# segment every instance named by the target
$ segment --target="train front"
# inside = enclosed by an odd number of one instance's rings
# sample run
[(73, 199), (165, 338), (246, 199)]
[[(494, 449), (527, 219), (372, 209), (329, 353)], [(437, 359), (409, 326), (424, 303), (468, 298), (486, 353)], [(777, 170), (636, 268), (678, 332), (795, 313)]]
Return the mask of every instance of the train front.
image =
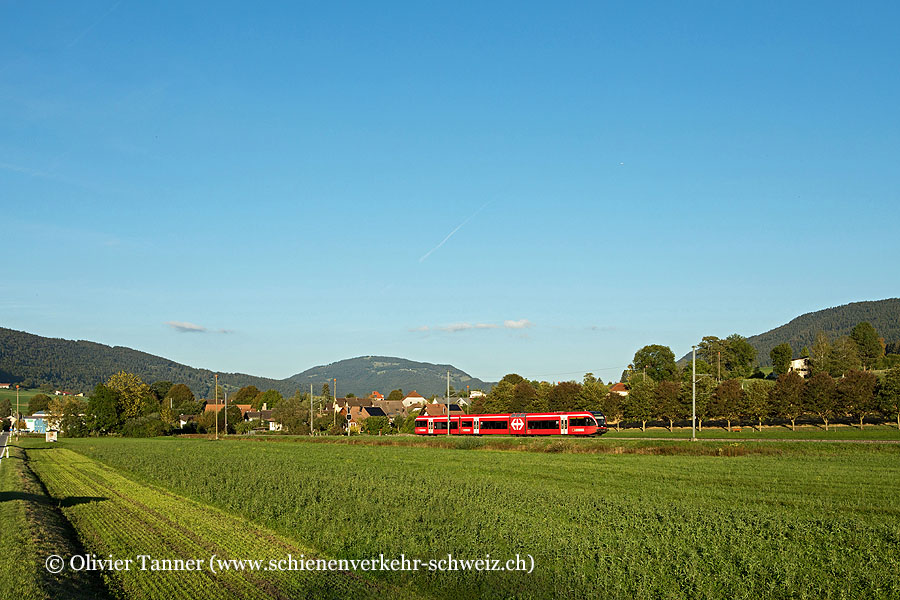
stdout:
[(597, 411), (590, 411), (590, 413), (593, 417), (596, 422), (596, 431), (594, 435), (602, 435), (608, 431), (605, 415), (601, 412)]

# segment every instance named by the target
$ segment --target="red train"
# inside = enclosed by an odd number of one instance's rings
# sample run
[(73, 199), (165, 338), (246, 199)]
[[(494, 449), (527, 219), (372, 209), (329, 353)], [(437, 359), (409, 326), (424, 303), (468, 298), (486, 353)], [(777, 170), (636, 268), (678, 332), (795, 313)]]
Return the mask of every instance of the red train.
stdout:
[[(592, 411), (574, 411), (572, 412), (524, 413), (472, 415), (454, 415), (450, 417), (450, 435), (566, 435), (587, 436), (602, 435), (608, 431), (604, 415), (600, 412)], [(421, 435), (448, 435), (448, 416), (427, 416), (423, 415), (415, 419), (415, 433)]]

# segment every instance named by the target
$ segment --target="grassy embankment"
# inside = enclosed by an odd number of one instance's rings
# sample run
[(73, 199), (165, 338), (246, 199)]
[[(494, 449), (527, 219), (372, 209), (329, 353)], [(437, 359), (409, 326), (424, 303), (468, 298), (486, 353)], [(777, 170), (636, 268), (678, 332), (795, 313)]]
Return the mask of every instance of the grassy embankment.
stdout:
[[(30, 414), (28, 411), (28, 405), (30, 398), (38, 394), (43, 393), (38, 390), (19, 390), (19, 410), (24, 415)], [(0, 389), (0, 400), (6, 398), (10, 400), (13, 413), (16, 408), (16, 390), (14, 389)]]
[[(900, 502), (900, 448), (893, 445), (763, 443), (726, 444), (742, 457), (679, 455), (724, 447), (716, 443), (580, 440), (589, 444), (626, 449), (622, 454), (464, 451), (418, 446), (423, 440), (402, 439), (389, 446), (341, 442), (317, 443), (295, 438), (284, 443), (248, 443), (239, 441), (86, 439), (65, 441), (63, 446), (104, 463), (78, 461), (62, 450), (44, 453), (37, 469), (53, 494), (116, 496), (143, 498), (149, 488), (120, 477), (119, 472), (246, 518), (326, 556), (357, 559), (380, 554), (435, 559), (450, 553), (461, 558), (535, 556), (535, 573), (420, 573), (382, 575), (389, 583), (408, 584), (436, 597), (535, 597), (709, 598), (754, 597), (839, 598), (900, 597)], [(104, 516), (119, 505), (97, 502), (64, 509), (80, 532), (145, 526), (137, 506), (113, 521)], [(153, 551), (153, 539), (134, 537), (118, 551)], [(238, 535), (231, 552), (245, 555), (266, 550)], [(203, 537), (218, 545), (229, 543), (231, 528), (207, 530)], [(185, 509), (175, 502), (154, 508), (153, 516), (182, 514)], [(99, 513), (74, 514), (83, 507), (96, 507)], [(175, 524), (186, 529), (195, 525), (186, 517)], [(740, 451), (759, 447), (759, 454)]]

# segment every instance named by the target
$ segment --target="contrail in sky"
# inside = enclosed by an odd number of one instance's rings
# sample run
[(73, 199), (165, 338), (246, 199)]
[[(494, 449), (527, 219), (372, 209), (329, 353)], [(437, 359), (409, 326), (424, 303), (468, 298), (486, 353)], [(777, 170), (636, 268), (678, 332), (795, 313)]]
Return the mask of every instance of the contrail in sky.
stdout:
[(476, 211), (448, 234), (443, 240), (419, 259), (420, 263), (424, 262), (431, 254), (442, 246), (460, 229), (481, 212), (486, 207), (492, 202), (490, 201), (483, 205)]

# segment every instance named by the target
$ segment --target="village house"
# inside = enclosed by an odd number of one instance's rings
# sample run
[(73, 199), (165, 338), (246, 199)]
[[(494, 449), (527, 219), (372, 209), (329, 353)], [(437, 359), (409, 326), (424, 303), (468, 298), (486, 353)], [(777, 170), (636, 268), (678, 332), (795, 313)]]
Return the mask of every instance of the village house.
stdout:
[(403, 398), (402, 402), (404, 407), (408, 410), (413, 407), (421, 405), (425, 405), (428, 401), (414, 390)]
[[(216, 404), (209, 402), (204, 406), (204, 412), (217, 412), (225, 408), (225, 404), (223, 403)], [(233, 406), (238, 408), (241, 412), (242, 418), (244, 418), (247, 412), (252, 411), (252, 405), (248, 404), (229, 404), (229, 406)]]
[(0, 389), (11, 389), (12, 385), (13, 384), (7, 383), (0, 383)]
[[(446, 415), (448, 407), (447, 405), (435, 402), (424, 406), (420, 415), (437, 416)], [(462, 415), (464, 413), (458, 404), (450, 404), (449, 409), (450, 415)]]
[(614, 393), (624, 397), (628, 395), (628, 390), (624, 383), (619, 382), (611, 386), (609, 390), (612, 393)]
[(367, 398), (373, 401), (380, 401), (384, 400), (384, 396), (380, 393), (377, 391), (373, 391)]
[(245, 421), (259, 420), (267, 427), (269, 431), (281, 431), (283, 428), (282, 424), (273, 419), (271, 410), (264, 410), (260, 411), (249, 411), (244, 415)]

